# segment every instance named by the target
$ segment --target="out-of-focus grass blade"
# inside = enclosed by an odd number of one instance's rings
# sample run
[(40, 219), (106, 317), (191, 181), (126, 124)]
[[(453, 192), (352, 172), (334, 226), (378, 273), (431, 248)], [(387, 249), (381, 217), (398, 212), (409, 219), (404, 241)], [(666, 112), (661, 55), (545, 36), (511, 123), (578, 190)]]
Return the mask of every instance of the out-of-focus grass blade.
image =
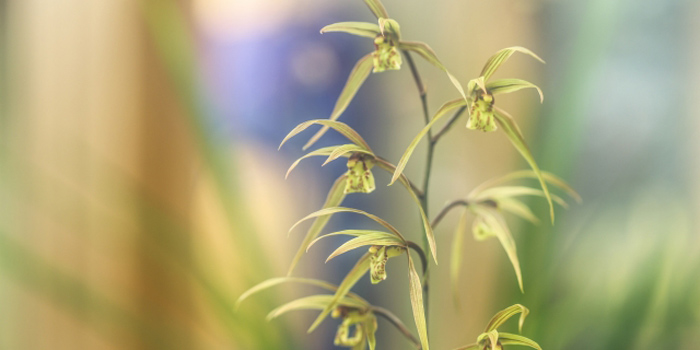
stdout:
[(459, 293), (459, 276), (461, 268), (463, 247), (463, 240), (464, 234), (467, 229), (467, 215), (468, 211), (464, 209), (460, 217), (454, 235), (451, 250), (450, 276), (453, 298), (454, 303), (458, 307), (460, 306)]
[(370, 255), (366, 252), (358, 261), (346, 276), (339, 286), (331, 301), (312, 324), (308, 330), (309, 333), (316, 329), (320, 324), (330, 313), (336, 306), (338, 302), (348, 294), (350, 290), (364, 274), (368, 271), (370, 263)]
[(500, 332), (499, 334), (499, 338), (502, 345), (510, 345), (527, 346), (538, 350), (542, 350), (538, 343), (526, 337), (515, 334), (510, 333)]
[(519, 79), (499, 79), (486, 84), (486, 88), (490, 93), (494, 95), (513, 92), (523, 89), (528, 88), (532, 88), (536, 89), (539, 94), (541, 102), (542, 103), (544, 98), (542, 90), (536, 85), (527, 81)]
[(421, 282), (412, 260), (409, 254), (407, 254), (408, 258), (409, 276), (410, 299), (415, 323), (417, 328), (422, 347), (425, 350), (429, 350), (429, 346), (427, 330), (424, 308)]
[(519, 332), (522, 332), (522, 329), (525, 319), (529, 313), (529, 309), (521, 304), (516, 304), (500, 311), (494, 315), (487, 325), (484, 332), (489, 332), (498, 328), (509, 319), (515, 315), (520, 314), (519, 323)]
[[(473, 197), (478, 193), (487, 188), (519, 179), (528, 178), (539, 179), (538, 174), (531, 170), (520, 170), (505, 175), (499, 178), (492, 179), (484, 182), (472, 190), (468, 197)], [(580, 203), (582, 200), (579, 194), (567, 183), (562, 179), (552, 173), (545, 171), (541, 171), (541, 175), (546, 182), (563, 190), (571, 197), (575, 200)]]
[[(313, 295), (291, 301), (272, 310), (267, 316), (267, 320), (269, 321), (280, 316), (281, 315), (290, 311), (299, 310), (305, 310), (314, 309), (323, 310), (329, 303), (333, 301), (333, 295)], [(363, 309), (367, 308), (368, 304), (354, 299), (346, 298), (341, 298), (336, 304), (354, 308)]]
[[(546, 198), (545, 194), (542, 190), (524, 186), (500, 186), (490, 188), (483, 191), (476, 196), (473, 200), (480, 201), (492, 199), (497, 201), (502, 198), (507, 198), (521, 196), (538, 196)], [(553, 201), (565, 208), (568, 208), (568, 204), (560, 197), (552, 194), (551, 197)]]
[(524, 219), (529, 221), (534, 224), (538, 224), (539, 220), (530, 209), (529, 207), (519, 200), (512, 198), (501, 198), (497, 200), (498, 209), (509, 212)]
[(500, 214), (496, 210), (491, 208), (477, 207), (475, 210), (477, 211), (479, 216), (483, 219), (485, 224), (489, 227), (499, 240), (505, 251), (514, 269), (521, 292), (524, 292), (523, 285), (522, 274), (517, 255), (516, 245), (511, 233), (507, 225)]
[(355, 144), (362, 147), (366, 150), (371, 152), (371, 149), (365, 140), (356, 131), (346, 124), (338, 121), (323, 119), (316, 119), (303, 122), (296, 127), (284, 138), (279, 147), (280, 148), (292, 137), (303, 131), (312, 125), (318, 124), (323, 125), (323, 129), (332, 128), (342, 134)]
[(399, 45), (399, 49), (412, 51), (416, 53), (425, 59), (430, 63), (436, 67), (444, 71), (452, 83), (462, 96), (465, 102), (467, 98), (465, 94), (464, 90), (462, 86), (459, 82), (447, 69), (439, 60), (437, 56), (433, 50), (426, 43), (418, 42), (402, 41)]
[(535, 160), (530, 151), (525, 141), (519, 128), (511, 116), (504, 111), (496, 107), (494, 110), (494, 115), (498, 123), (502, 128), (512, 143), (525, 159), (537, 176), (550, 208), (550, 217), (553, 225), (554, 220), (554, 209), (551, 196), (547, 187), (547, 185)]
[[(356, 64), (352, 70), (344, 87), (336, 103), (329, 119), (331, 121), (337, 120), (347, 107), (361, 86), (369, 75), (373, 67), (372, 53), (370, 53), (361, 58)], [(324, 125), (318, 132), (311, 137), (303, 147), (304, 150), (308, 148), (321, 138), (330, 126)]]
[(457, 99), (444, 103), (431, 120), (418, 134), (412, 141), (402, 156), (396, 167), (396, 169), (389, 185), (393, 184), (399, 177), (402, 173), (410, 157), (420, 141), (428, 132), (433, 125), (443, 116), (447, 113), (452, 110), (466, 105), (468, 103), (463, 99)]
[(381, 2), (380, 0), (364, 0), (366, 4), (372, 12), (378, 19), (381, 18), (388, 18), (389, 16), (384, 6)]
[(336, 147), (330, 154), (326, 160), (322, 165), (322, 167), (340, 157), (352, 152), (358, 152), (368, 154), (374, 156), (373, 153), (366, 150), (362, 147), (355, 144), (348, 144), (342, 145)]
[[(315, 219), (312, 225), (307, 232), (305, 237), (301, 245), (292, 261), (287, 274), (288, 276), (292, 274), (293, 270), (307, 249), (309, 245), (320, 233), (330, 219), (331, 215), (320, 216)], [(344, 174), (339, 177), (332, 186), (329, 192), (325, 203), (324, 204), (324, 208), (332, 207), (336, 207), (340, 205), (344, 199), (346, 195), (344, 191), (347, 175)]]
[(319, 33), (323, 34), (327, 32), (342, 32), (359, 36), (368, 37), (373, 39), (380, 34), (380, 28), (377, 24), (364, 22), (338, 22), (326, 26), (321, 29)]
[(376, 232), (370, 234), (359, 236), (343, 244), (334, 251), (326, 260), (326, 263), (335, 257), (351, 250), (365, 246), (377, 245), (378, 246), (400, 246), (405, 247), (406, 243), (395, 235), (383, 232)]
[(291, 277), (278, 277), (266, 280), (249, 289), (240, 296), (236, 302), (235, 308), (238, 308), (242, 302), (251, 296), (266, 289), (276, 286), (283, 283), (291, 282), (312, 285), (320, 287), (330, 291), (337, 291), (337, 286), (321, 280), (305, 278)]
[(295, 227), (304, 221), (312, 218), (321, 216), (343, 212), (347, 212), (359, 214), (363, 215), (373, 220), (386, 228), (404, 241), (406, 240), (401, 233), (393, 226), (384, 220), (374, 215), (358, 209), (343, 207), (328, 207), (315, 212), (308, 215), (300, 220), (291, 227), (289, 231), (291, 232)]
[(483, 68), (480, 76), (484, 78), (484, 81), (487, 81), (491, 76), (512, 54), (516, 52), (520, 52), (531, 56), (543, 63), (546, 62), (543, 60), (533, 52), (523, 47), (516, 46), (503, 49), (499, 51), (491, 57), (489, 59)]

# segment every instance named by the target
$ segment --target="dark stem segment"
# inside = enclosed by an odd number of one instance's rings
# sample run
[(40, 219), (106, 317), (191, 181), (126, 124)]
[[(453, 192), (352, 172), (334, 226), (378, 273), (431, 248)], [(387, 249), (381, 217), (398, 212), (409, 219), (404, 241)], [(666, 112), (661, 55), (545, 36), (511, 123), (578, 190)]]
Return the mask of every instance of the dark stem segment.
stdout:
[(451, 209), (461, 206), (468, 206), (469, 202), (465, 200), (455, 200), (444, 207), (441, 210), (433, 220), (431, 223), (431, 227), (436, 227)]
[(374, 314), (381, 316), (391, 323), (393, 325), (410, 341), (416, 346), (416, 349), (421, 350), (422, 348), (420, 341), (411, 333), (399, 318), (389, 311), (383, 308), (375, 306), (372, 306), (372, 310)]
[[(422, 106), (424, 120), (427, 125), (430, 120), (427, 101), (427, 93), (419, 73), (409, 52), (404, 50), (403, 52), (418, 90)], [(427, 135), (429, 140), (427, 153), (427, 157), (424, 175), (423, 190), (420, 199), (422, 209), (428, 216), (428, 198), (429, 182), (431, 173), (434, 148), (435, 143), (432, 140), (432, 132), (429, 130)], [(426, 320), (426, 325), (429, 325), (429, 268), (426, 263), (424, 271), (423, 288), (423, 295), (424, 309)], [(429, 245), (427, 237), (427, 233), (424, 232), (423, 239), (423, 250), (429, 250)]]
[(464, 111), (466, 110), (466, 106), (464, 106), (455, 112), (455, 114), (448, 121), (431, 139), (431, 143), (436, 144), (439, 139), (448, 131), (459, 118)]
[(422, 270), (424, 275), (427, 273), (428, 263), (424, 250), (417, 244), (415, 242), (409, 241), (408, 242), (408, 247), (412, 249), (418, 254), (421, 261)]

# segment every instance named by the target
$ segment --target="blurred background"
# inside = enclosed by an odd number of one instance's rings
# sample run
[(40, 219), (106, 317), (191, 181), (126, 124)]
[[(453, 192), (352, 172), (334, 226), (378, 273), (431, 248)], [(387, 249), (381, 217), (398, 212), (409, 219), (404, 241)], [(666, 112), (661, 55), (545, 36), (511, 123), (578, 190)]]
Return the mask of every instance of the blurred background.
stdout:
[[(338, 320), (327, 320), (315, 333), (305, 334), (316, 312), (291, 313), (269, 323), (264, 316), (275, 306), (314, 290), (290, 285), (256, 295), (235, 312), (233, 304), (243, 291), (268, 278), (284, 275), (303, 235), (303, 228), (286, 239), (287, 230), (297, 219), (320, 208), (333, 180), (346, 169), (342, 161), (320, 168), (321, 159), (307, 160), (285, 181), (285, 169), (299, 156), (308, 131), (277, 152), (278, 143), (295, 124), (308, 119), (327, 118), (354, 62), (373, 48), (370, 40), (343, 34), (319, 34), (320, 27), (338, 21), (375, 21), (362, 1), (280, 0), (0, 0), (0, 349), (331, 349)], [(466, 235), (460, 289), (462, 305), (456, 309), (449, 294), (449, 249), (458, 214), (450, 214), (437, 230), (440, 265), (432, 271), (430, 337), (434, 349), (450, 349), (473, 342), (493, 313), (519, 301), (532, 310), (523, 332), (547, 349), (697, 349), (700, 342), (700, 181), (700, 2), (689, 0), (520, 0), (464, 1), (383, 0), (390, 15), (399, 22), (405, 39), (426, 41), (463, 84), (477, 75), (486, 59), (500, 48), (519, 45), (532, 49), (548, 62), (544, 66), (525, 56), (513, 56), (496, 76), (528, 79), (544, 88), (545, 100), (541, 106), (532, 90), (501, 97), (498, 103), (516, 117), (541, 167), (568, 180), (585, 200), (566, 211), (558, 207), (555, 226), (510, 220), (523, 270), (525, 294), (520, 293), (507, 258), (497, 241), (476, 242)], [(371, 75), (341, 118), (364, 135), (375, 151), (395, 163), (422, 125), (419, 98), (408, 69)], [(484, 134), (466, 130), (464, 117), (438, 146), (429, 205), (431, 214), (487, 179), (528, 167), (501, 132)], [(418, 241), (421, 231), (415, 207), (400, 186), (386, 187), (390, 176), (376, 171), (377, 189), (372, 195), (350, 195), (344, 204), (378, 214)], [(366, 277), (353, 289), (372, 302), (394, 311), (413, 330), (404, 261), (389, 262), (389, 280), (372, 287)], [(324, 265), (325, 256), (342, 240), (328, 240), (305, 255), (295, 274), (339, 282), (361, 252), (346, 254)], [(443, 73), (417, 58), (432, 111), (457, 95)], [(378, 349), (406, 349), (411, 347), (392, 326), (380, 319)], [(406, 169), (407, 176), (420, 180), (425, 147), (421, 145)], [(327, 229), (371, 224), (352, 216), (337, 215)], [(539, 217), (547, 215), (543, 200), (532, 200)], [(329, 132), (319, 145), (330, 145), (342, 138)]]

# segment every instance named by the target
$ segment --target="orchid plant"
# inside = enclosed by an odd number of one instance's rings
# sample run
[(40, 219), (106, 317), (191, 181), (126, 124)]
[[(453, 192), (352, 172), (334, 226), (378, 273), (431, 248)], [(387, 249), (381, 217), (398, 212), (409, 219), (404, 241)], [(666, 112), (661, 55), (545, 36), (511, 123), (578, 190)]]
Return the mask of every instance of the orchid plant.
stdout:
[[(294, 300), (275, 309), (267, 316), (270, 320), (290, 311), (306, 309), (321, 310), (309, 329), (310, 333), (329, 316), (341, 319), (334, 341), (335, 345), (356, 349), (376, 349), (377, 315), (395, 326), (418, 349), (429, 349), (427, 318), (429, 299), (428, 294), (430, 259), (437, 265), (437, 250), (433, 230), (452, 209), (462, 207), (463, 211), (455, 232), (451, 255), (452, 293), (458, 303), (457, 282), (461, 265), (461, 246), (468, 219), (473, 216), (472, 232), (477, 242), (497, 237), (514, 269), (520, 290), (525, 290), (514, 239), (502, 214), (510, 213), (537, 224), (538, 219), (529, 207), (518, 198), (525, 196), (537, 196), (545, 198), (549, 205), (550, 219), (554, 221), (554, 202), (566, 207), (566, 202), (560, 196), (549, 193), (548, 184), (557, 187), (579, 202), (579, 195), (559, 177), (539, 169), (514, 118), (495, 105), (495, 96), (528, 88), (534, 89), (543, 97), (541, 89), (532, 83), (518, 79), (491, 80), (492, 75), (517, 51), (545, 62), (531, 51), (521, 47), (511, 47), (499, 51), (487, 61), (478, 77), (469, 81), (465, 92), (457, 78), (448, 71), (426, 43), (403, 41), (399, 24), (390, 17), (380, 0), (363, 0), (377, 18), (377, 23), (357, 22), (343, 22), (327, 25), (320, 33), (341, 32), (373, 39), (374, 51), (361, 58), (352, 70), (329, 118), (310, 120), (299, 124), (283, 140), (280, 147), (293, 137), (316, 125), (322, 126), (306, 143), (302, 149), (308, 149), (331, 128), (344, 136), (348, 143), (313, 150), (296, 160), (287, 171), (287, 176), (304, 159), (316, 156), (326, 157), (325, 164), (341, 158), (347, 158), (347, 171), (338, 177), (332, 186), (322, 209), (307, 215), (291, 227), (290, 232), (303, 222), (313, 220), (290, 266), (287, 277), (272, 278), (253, 287), (240, 297), (237, 305), (255, 293), (285, 283), (302, 283), (322, 288), (332, 293), (309, 296)], [(466, 110), (468, 116), (466, 128), (490, 133), (500, 127), (532, 169), (519, 171), (483, 183), (466, 196), (448, 203), (430, 222), (427, 215), (428, 191), (435, 146)], [(416, 135), (396, 165), (379, 156), (361, 136), (348, 125), (338, 120), (370, 73), (401, 69), (405, 62), (408, 66), (419, 90), (425, 127)], [(423, 233), (423, 244), (413, 242), (391, 224), (374, 214), (361, 210), (342, 206), (345, 196), (354, 193), (370, 194), (375, 190), (375, 181), (372, 171), (376, 167), (393, 175), (389, 186), (398, 180), (413, 199), (420, 214)], [(409, 293), (417, 337), (391, 311), (373, 305), (350, 290), (368, 272), (372, 283), (377, 284), (387, 279), (386, 266), (389, 259), (405, 255), (409, 284)], [(306, 252), (319, 241), (329, 236), (350, 236), (348, 240), (331, 253), (327, 261), (352, 250), (363, 248), (367, 249), (338, 286), (320, 280), (292, 277), (295, 267)], [(426, 91), (412, 57), (413, 52), (447, 74), (461, 97), (444, 103), (431, 118), (426, 101)], [(501, 349), (505, 345), (520, 345), (541, 349), (537, 343), (520, 335), (498, 332), (497, 328), (513, 315), (520, 313), (520, 330), (529, 311), (524, 306), (516, 304), (496, 314), (475, 344), (460, 349)], [(379, 228), (371, 230), (353, 228), (321, 234), (333, 214), (350, 213), (367, 217), (375, 222)], [(419, 142), (427, 135), (428, 141), (427, 159), (422, 188), (402, 173)], [(537, 179), (540, 188), (505, 184), (530, 178)], [(434, 134), (435, 123), (454, 110), (453, 116)], [(418, 256), (422, 268), (419, 274), (411, 250)]]

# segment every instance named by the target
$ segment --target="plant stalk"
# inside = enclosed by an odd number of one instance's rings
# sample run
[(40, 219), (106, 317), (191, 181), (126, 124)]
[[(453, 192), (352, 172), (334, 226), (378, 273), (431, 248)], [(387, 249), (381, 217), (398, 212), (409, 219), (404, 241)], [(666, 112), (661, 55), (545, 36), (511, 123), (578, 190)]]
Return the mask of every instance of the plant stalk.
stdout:
[[(428, 146), (426, 163), (424, 171), (422, 193), (420, 197), (420, 204), (424, 212), (428, 215), (428, 198), (430, 177), (432, 168), (433, 156), (435, 143), (432, 136), (432, 131), (429, 130), (427, 135), (429, 141)], [(409, 52), (404, 50), (403, 52), (418, 90), (423, 112), (424, 121), (427, 125), (430, 121), (430, 118), (427, 101), (427, 93), (421, 77)], [(429, 329), (429, 272), (430, 271), (429, 264), (426, 264), (424, 271), (423, 282), (423, 297), (424, 309), (426, 320), (426, 327)], [(423, 251), (430, 251), (427, 235), (424, 231), (423, 240)]]

